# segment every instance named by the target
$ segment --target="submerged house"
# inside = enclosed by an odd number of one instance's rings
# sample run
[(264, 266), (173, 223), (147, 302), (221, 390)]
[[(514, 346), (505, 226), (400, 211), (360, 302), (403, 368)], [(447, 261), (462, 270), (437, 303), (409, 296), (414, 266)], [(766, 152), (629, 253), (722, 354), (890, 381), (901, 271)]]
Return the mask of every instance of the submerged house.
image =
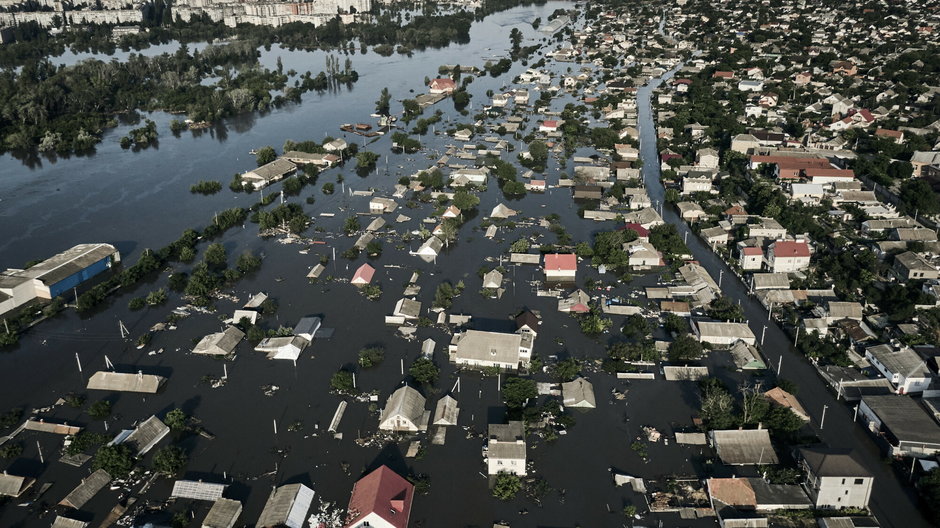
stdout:
[(283, 158), (280, 158), (254, 169), (241, 174), (241, 180), (246, 183), (250, 184), (256, 191), (270, 184), (280, 180), (297, 170), (297, 165), (293, 162)]
[(428, 423), (430, 419), (430, 411), (425, 410), (426, 399), (414, 388), (405, 385), (396, 390), (389, 398), (380, 416), (379, 423), (379, 429), (384, 431), (403, 432), (415, 432), (427, 430)]
[(511, 421), (507, 424), (490, 424), (489, 427), (486, 451), (487, 466), (489, 475), (495, 475), (504, 472), (520, 476), (526, 476), (526, 448), (524, 427), (522, 421)]
[(233, 326), (229, 326), (224, 332), (213, 333), (206, 336), (194, 347), (193, 354), (202, 354), (222, 356), (226, 356), (232, 354), (235, 348), (245, 335), (241, 330)]
[(493, 367), (508, 370), (513, 370), (527, 366), (531, 358), (534, 339), (534, 335), (530, 333), (506, 333), (469, 330), (462, 333), (456, 333), (453, 337), (448, 351), (450, 361), (456, 364), (482, 368)]
[(343, 528), (407, 528), (414, 496), (414, 485), (384, 465), (359, 479), (354, 485), (347, 509), (347, 516)]
[(256, 528), (277, 528), (281, 527), (296, 528), (302, 528), (305, 523), (308, 511), (314, 496), (314, 491), (302, 484), (288, 484), (276, 488), (272, 491), (256, 524)]
[(263, 339), (253, 350), (266, 353), (268, 359), (281, 359), (295, 361), (298, 359), (302, 351), (306, 348), (309, 343), (305, 338), (298, 336), (282, 336)]
[(104, 371), (98, 371), (90, 377), (86, 388), (90, 390), (97, 390), (121, 392), (125, 392), (156, 393), (166, 381), (165, 377), (154, 375), (146, 375), (139, 372), (135, 374)]

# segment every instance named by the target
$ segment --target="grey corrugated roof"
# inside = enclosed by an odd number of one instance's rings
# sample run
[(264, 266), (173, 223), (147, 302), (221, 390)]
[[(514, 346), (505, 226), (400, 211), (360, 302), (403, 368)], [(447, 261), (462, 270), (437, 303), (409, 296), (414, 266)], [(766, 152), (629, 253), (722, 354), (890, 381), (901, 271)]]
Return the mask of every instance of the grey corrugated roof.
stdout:
[(241, 330), (233, 326), (229, 326), (224, 332), (210, 334), (204, 337), (193, 349), (193, 353), (202, 354), (225, 355), (231, 354), (237, 345), (245, 335)]
[(0, 495), (16, 497), (20, 495), (32, 482), (32, 479), (26, 477), (8, 474), (4, 472), (5, 473), (0, 474)]
[(710, 337), (734, 338), (747, 339), (755, 339), (754, 335), (747, 324), (743, 323), (725, 322), (697, 321), (695, 323), (698, 327), (700, 334), (703, 338)]
[(51, 528), (86, 528), (89, 523), (65, 517), (58, 515), (53, 523)]
[(809, 466), (811, 471), (818, 477), (868, 477), (873, 476), (852, 457), (851, 450), (820, 447), (800, 448), (799, 453)]
[(755, 430), (716, 430), (711, 432), (712, 440), (719, 457), (725, 464), (736, 465), (777, 464), (778, 460), (769, 436), (769, 432), (766, 428)]
[(255, 176), (265, 181), (270, 181), (275, 180), (287, 174), (296, 170), (296, 164), (286, 159), (280, 158), (248, 172), (242, 176), (246, 179), (251, 179)]
[(227, 528), (233, 524), (242, 511), (242, 505), (240, 501), (223, 498), (219, 498), (214, 503), (204, 520), (202, 524), (202, 528)]
[(227, 485), (223, 484), (188, 480), (177, 480), (171, 493), (171, 497), (187, 498), (197, 500), (215, 501), (221, 498)]
[(399, 415), (405, 418), (420, 428), (425, 409), (424, 408), (426, 400), (416, 389), (405, 385), (394, 392), (389, 398), (386, 405), (381, 414), (380, 419), (380, 425), (384, 423), (391, 418)]
[(455, 355), (457, 359), (480, 361), (489, 361), (510, 364), (516, 364), (520, 361), (519, 350), (522, 339), (521, 334), (513, 334), (468, 330), (467, 332), (455, 336), (456, 340), (457, 350)]
[(140, 373), (134, 374), (103, 371), (98, 371), (90, 377), (87, 385), (87, 389), (92, 390), (98, 390), (132, 392), (156, 393), (160, 387), (164, 383), (166, 378), (155, 375), (147, 375)]
[(563, 405), (567, 407), (582, 407), (595, 408), (596, 404), (593, 386), (588, 380), (582, 377), (580, 377), (570, 382), (562, 383)]
[(87, 477), (66, 496), (59, 504), (76, 509), (79, 509), (111, 481), (111, 477), (104, 469), (99, 469)]
[(158, 442), (169, 433), (170, 428), (155, 416), (151, 416), (137, 427), (127, 438), (124, 443), (136, 451), (137, 457), (145, 454)]
[(900, 374), (906, 377), (930, 377), (930, 372), (926, 365), (925, 361), (914, 351), (906, 346), (896, 351), (889, 345), (883, 344), (867, 348), (866, 351), (892, 373)]
[(525, 435), (522, 421), (510, 421), (506, 424), (488, 424), (488, 439), (495, 440), (501, 442), (515, 442), (520, 440), (524, 440)]
[(305, 489), (310, 490), (301, 484), (288, 484), (277, 488), (273, 490), (267, 501), (260, 517), (256, 525), (257, 528), (282, 526), (287, 520), (298, 496)]
[(891, 394), (892, 395), (877, 395), (863, 396), (862, 400), (882, 421), (885, 426), (901, 441), (915, 443), (940, 444), (940, 427), (911, 397)]
[(54, 284), (117, 252), (116, 248), (109, 244), (98, 243), (96, 244), (80, 244), (41, 262), (20, 273), (22, 276), (37, 279), (48, 285)]
[(433, 417), (433, 425), (457, 425), (457, 421), (459, 409), (457, 400), (449, 395), (445, 395), (444, 397), (438, 400)]

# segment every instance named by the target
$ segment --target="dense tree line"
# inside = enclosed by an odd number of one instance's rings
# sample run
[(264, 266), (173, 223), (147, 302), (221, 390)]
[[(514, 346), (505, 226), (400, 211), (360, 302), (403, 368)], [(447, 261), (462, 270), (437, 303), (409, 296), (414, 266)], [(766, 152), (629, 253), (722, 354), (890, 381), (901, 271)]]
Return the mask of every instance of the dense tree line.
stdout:
[[(278, 71), (263, 69), (258, 63), (259, 51), (247, 40), (191, 52), (184, 45), (175, 53), (149, 57), (134, 54), (126, 62), (89, 60), (70, 66), (56, 66), (47, 59), (28, 64), (19, 71), (7, 70), (0, 73), (0, 94), (4, 98), (0, 110), (0, 135), (3, 149), (29, 150), (35, 147), (60, 152), (82, 151), (91, 148), (104, 128), (115, 125), (113, 115), (137, 110), (183, 112), (196, 121), (211, 121), (245, 111), (264, 110), (291, 101), (298, 101), (303, 91), (328, 88), (329, 84), (307, 74), (288, 87), (288, 76)], [(146, 127), (133, 131), (126, 144), (141, 144), (141, 139), (152, 140), (157, 134), (150, 123)], [(330, 79), (357, 77), (347, 64), (346, 68), (332, 70)], [(201, 81), (212, 76), (220, 77), (215, 86), (204, 86)], [(271, 96), (273, 91), (283, 91), (284, 95)]]

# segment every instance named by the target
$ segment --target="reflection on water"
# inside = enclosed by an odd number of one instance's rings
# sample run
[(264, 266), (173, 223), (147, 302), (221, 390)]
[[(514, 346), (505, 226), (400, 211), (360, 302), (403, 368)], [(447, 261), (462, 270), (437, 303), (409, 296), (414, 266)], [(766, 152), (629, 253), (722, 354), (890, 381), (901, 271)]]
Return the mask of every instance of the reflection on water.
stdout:
[[(119, 139), (136, 125), (122, 118), (117, 127), (106, 131), (93, 152), (63, 157), (52, 154), (6, 154), (0, 158), (0, 267), (17, 266), (30, 259), (39, 258), (79, 242), (120, 238), (138, 239), (142, 247), (161, 247), (185, 228), (200, 225), (216, 210), (253, 203), (257, 196), (234, 195), (227, 190), (210, 197), (189, 195), (189, 186), (198, 180), (213, 179), (227, 183), (233, 175), (255, 166), (249, 151), (267, 144), (279, 149), (285, 140), (319, 140), (328, 135), (365, 144), (364, 138), (339, 132), (341, 123), (370, 121), (380, 89), (387, 86), (397, 101), (424, 91), (424, 77), (436, 77), (439, 64), (484, 64), (483, 58), (506, 54), (509, 44), (507, 27), (517, 26), (531, 42), (545, 37), (531, 28), (530, 22), (570, 3), (552, 3), (541, 6), (525, 6), (491, 16), (471, 26), (471, 42), (415, 53), (410, 57), (349, 52), (353, 67), (361, 75), (354, 87), (304, 95), (300, 105), (291, 104), (267, 113), (247, 113), (215, 124), (207, 130), (186, 132), (175, 138), (169, 131), (170, 120), (183, 117), (158, 112), (132, 117), (131, 122), (143, 117), (156, 122), (160, 136), (160, 146), (134, 152), (120, 148)], [(345, 53), (334, 51), (292, 51), (273, 45), (259, 53), (262, 66), (275, 69), (279, 57), (285, 71), (321, 71), (329, 54), (345, 60)], [(470, 86), (476, 106), (482, 104), (487, 89), (499, 89), (509, 76), (499, 79), (479, 77)], [(442, 109), (448, 118), (436, 128), (444, 130), (447, 122), (468, 121), (454, 112), (451, 102), (444, 101), (431, 110)], [(146, 56), (177, 51), (176, 42), (144, 49)], [(57, 58), (67, 63), (92, 57), (86, 53), (67, 53)], [(408, 160), (391, 154), (393, 165), (405, 165)], [(140, 227), (141, 218), (154, 220), (145, 230)], [(122, 61), (130, 52), (117, 52), (113, 57)], [(189, 45), (190, 50), (206, 48), (207, 43)]]

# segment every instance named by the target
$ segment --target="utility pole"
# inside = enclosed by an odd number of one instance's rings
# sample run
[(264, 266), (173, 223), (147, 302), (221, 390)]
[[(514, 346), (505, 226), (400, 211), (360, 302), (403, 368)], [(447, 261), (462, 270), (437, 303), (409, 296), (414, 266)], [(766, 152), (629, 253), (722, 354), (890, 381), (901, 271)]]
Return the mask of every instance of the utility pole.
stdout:
[(778, 377), (780, 376), (780, 372), (782, 367), (782, 363), (783, 355), (781, 354), (778, 361), (777, 375)]
[(82, 373), (82, 365), (78, 354), (76, 351), (75, 356), (77, 362), (78, 368), (79, 373)]
[(858, 403), (854, 408), (854, 410), (853, 423), (857, 421), (857, 418), (859, 407)]
[(820, 430), (822, 430), (824, 426), (824, 422), (827, 408), (828, 408), (828, 404), (823, 406), (823, 411), (820, 423)]
[(39, 442), (37, 439), (36, 443), (39, 454), (39, 456), (41, 464), (44, 464), (44, 459), (41, 447)]
[(765, 325), (763, 325), (762, 333), (761, 336), (760, 345), (763, 346), (764, 344), (765, 337), (767, 326)]
[(719, 278), (718, 285), (720, 291), (721, 287), (723, 276), (723, 270), (719, 270)]

